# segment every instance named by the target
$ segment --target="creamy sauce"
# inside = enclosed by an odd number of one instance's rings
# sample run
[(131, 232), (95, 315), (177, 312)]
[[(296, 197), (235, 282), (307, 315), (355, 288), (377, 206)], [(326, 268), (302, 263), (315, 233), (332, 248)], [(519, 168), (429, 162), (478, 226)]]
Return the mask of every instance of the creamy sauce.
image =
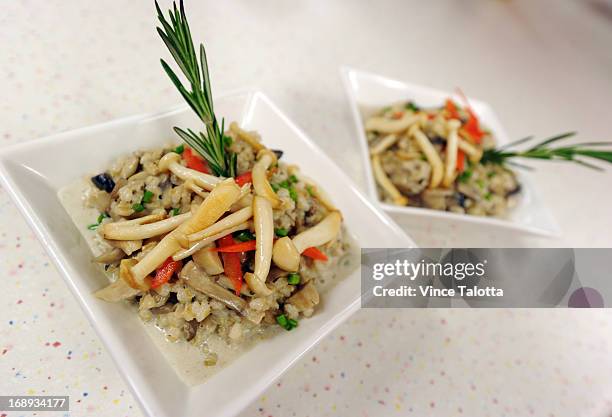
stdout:
[[(205, 341), (206, 347), (217, 354), (217, 361), (215, 366), (206, 366), (204, 362), (206, 357), (202, 347), (184, 340), (174, 341), (168, 340), (163, 330), (155, 326), (155, 320), (143, 323), (145, 329), (150, 338), (183, 381), (191, 386), (200, 384), (222, 369), (226, 365), (249, 349), (261, 339), (272, 337), (282, 330), (277, 326), (270, 326), (256, 336), (250, 337), (245, 341), (241, 341), (239, 345), (229, 345), (217, 335), (208, 336)], [(92, 187), (88, 179), (81, 179), (64, 187), (57, 192), (60, 201), (89, 246), (94, 257), (106, 252), (111, 247), (98, 234), (95, 230), (89, 230), (87, 226), (95, 223), (100, 213), (97, 209), (86, 207), (85, 200), (88, 191)], [(345, 255), (339, 258), (337, 266), (326, 270), (318, 279), (317, 287), (323, 298), (338, 280), (345, 278), (359, 266), (359, 247), (354, 239), (347, 237), (350, 247)], [(101, 270), (107, 275), (110, 281), (115, 281), (116, 275), (106, 272), (101, 265)], [(138, 314), (137, 308), (133, 308), (134, 314)]]

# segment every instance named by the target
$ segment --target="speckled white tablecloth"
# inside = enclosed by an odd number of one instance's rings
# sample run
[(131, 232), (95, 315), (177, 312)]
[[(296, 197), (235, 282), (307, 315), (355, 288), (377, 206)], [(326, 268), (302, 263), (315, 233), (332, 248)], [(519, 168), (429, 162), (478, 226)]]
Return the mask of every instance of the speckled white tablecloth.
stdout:
[[(246, 1), (187, 2), (195, 38), (206, 39), (215, 90), (259, 85), (358, 181), (362, 180), (352, 124), (338, 75), (338, 65), (347, 64), (413, 82), (451, 89), (456, 86), (493, 104), (511, 136), (542, 135), (577, 129), (584, 139), (609, 139), (610, 93), (612, 89), (612, 7), (608, 0), (572, 1), (378, 1)], [(359, 312), (313, 350), (245, 411), (242, 416), (547, 416), (610, 416), (612, 407), (612, 314), (606, 311), (532, 310), (371, 310)], [(157, 63), (163, 48), (154, 30), (155, 16), (152, 1), (4, 0), (0, 14), (0, 147), (33, 139), (37, 137), (137, 113), (161, 110), (180, 101)], [(0, 274), (3, 284), (0, 301), (0, 394), (47, 394), (72, 396), (71, 417), (141, 416), (137, 405), (100, 342), (6, 193), (0, 189)], [(477, 230), (453, 225), (403, 222), (421, 245), (508, 246), (611, 246), (612, 174), (543, 164), (534, 174), (544, 199), (565, 231), (562, 239), (553, 241), (493, 230)]]

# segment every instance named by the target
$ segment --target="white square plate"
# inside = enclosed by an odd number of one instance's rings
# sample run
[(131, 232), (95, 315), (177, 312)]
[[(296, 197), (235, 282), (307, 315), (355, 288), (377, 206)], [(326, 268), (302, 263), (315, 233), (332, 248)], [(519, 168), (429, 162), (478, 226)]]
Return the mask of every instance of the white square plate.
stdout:
[[(358, 269), (326, 293), (321, 307), (312, 318), (301, 321), (298, 329), (261, 342), (202, 384), (191, 388), (182, 382), (151, 341), (137, 315), (125, 305), (104, 303), (91, 294), (107, 283), (106, 277), (92, 265), (90, 249), (57, 198), (57, 190), (79, 178), (104, 170), (117, 157), (135, 150), (158, 146), (177, 139), (171, 129), (173, 125), (197, 127), (198, 123), (190, 110), (183, 106), (161, 114), (131, 117), (26, 143), (0, 151), (0, 176), (6, 188), (46, 249), (102, 340), (147, 415), (159, 417), (233, 416), (246, 406), (293, 363), (324, 336), (360, 307), (360, 277)], [(343, 213), (348, 231), (362, 247), (413, 247), (414, 243), (388, 216), (372, 205), (344, 173), (262, 93), (241, 91), (216, 97), (216, 112), (228, 121), (236, 120), (247, 129), (258, 130), (267, 146), (285, 150), (284, 160), (299, 164), (305, 174), (322, 184)]]
[[(539, 235), (555, 237), (560, 235), (559, 227), (539, 197), (528, 172), (517, 170), (517, 175), (522, 187), (516, 206), (510, 209), (506, 217), (500, 218), (474, 216), (417, 207), (401, 207), (380, 201), (371, 167), (368, 147), (364, 129), (364, 119), (379, 109), (397, 102), (411, 100), (423, 107), (443, 105), (445, 99), (451, 97), (461, 103), (461, 99), (452, 93), (421, 86), (410, 84), (350, 68), (341, 68), (341, 73), (353, 116), (364, 168), (366, 175), (368, 192), (372, 199), (379, 202), (383, 209), (394, 214), (452, 220), (459, 222), (494, 226), (524, 231)], [(470, 97), (469, 102), (480, 119), (493, 133), (499, 145), (511, 142), (489, 104)]]

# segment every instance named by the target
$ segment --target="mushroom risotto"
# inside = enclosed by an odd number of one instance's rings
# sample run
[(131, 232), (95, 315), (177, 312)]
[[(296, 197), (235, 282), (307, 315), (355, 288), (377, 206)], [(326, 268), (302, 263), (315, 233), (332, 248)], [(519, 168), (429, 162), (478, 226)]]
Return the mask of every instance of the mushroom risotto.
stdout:
[[(112, 282), (94, 294), (106, 302), (128, 301), (136, 306), (140, 317), (163, 331), (168, 340), (189, 344), (203, 354), (203, 361), (185, 367), (183, 374), (196, 372), (194, 368), (225, 363), (228, 359), (217, 356), (224, 347), (244, 346), (276, 329), (294, 330), (300, 319), (314, 314), (321, 301), (321, 289), (337, 275), (340, 262), (349, 247), (342, 225), (342, 215), (316, 184), (302, 175), (297, 166), (281, 162), (283, 151), (269, 149), (263, 145), (257, 133), (245, 131), (233, 122), (227, 131), (215, 115), (204, 45), (196, 55), (182, 2), (170, 9), (168, 21), (156, 3), (160, 25), (158, 31), (186, 82), (162, 59), (162, 67), (202, 123), (202, 131), (174, 127), (175, 132), (186, 144), (138, 151), (120, 158), (103, 172), (91, 178), (85, 189), (78, 183), (60, 192), (60, 197), (77, 225), (81, 225), (81, 213), (92, 210), (89, 241), (96, 252), (95, 261), (104, 267)], [(81, 204), (84, 195), (86, 207), (75, 207), (75, 201)]]
[(233, 123), (226, 133), (228, 147), (237, 155), (237, 176), (226, 179), (208, 174), (206, 163), (185, 145), (141, 151), (121, 157), (104, 172), (91, 178), (85, 186), (80, 183), (59, 193), (71, 213), (79, 209), (70, 204), (71, 199), (85, 205), (93, 222), (88, 227), (96, 262), (102, 266), (112, 282), (95, 293), (98, 298), (110, 302), (127, 301), (135, 306), (141, 318), (161, 329), (169, 341), (185, 341), (202, 349), (204, 365), (216, 365), (218, 352), (212, 349), (211, 336), (231, 347), (249, 343), (276, 328), (291, 330), (297, 328), (300, 318), (312, 316), (320, 302), (320, 292), (337, 274), (341, 262), (348, 262), (349, 244), (342, 227), (342, 216), (318, 186), (300, 173), (298, 167), (281, 162), (282, 152), (265, 148), (255, 132), (246, 132)]
[(461, 107), (449, 98), (443, 106), (435, 108), (420, 108), (412, 102), (399, 103), (380, 110), (366, 121), (365, 126), (373, 171), (381, 200), (396, 205), (422, 207), (451, 212), (485, 216), (502, 216), (512, 202), (512, 197), (520, 192), (520, 185), (513, 171), (504, 165), (482, 162), (483, 152), (495, 147), (495, 139), (487, 128), (480, 125), (478, 118), (469, 106)]

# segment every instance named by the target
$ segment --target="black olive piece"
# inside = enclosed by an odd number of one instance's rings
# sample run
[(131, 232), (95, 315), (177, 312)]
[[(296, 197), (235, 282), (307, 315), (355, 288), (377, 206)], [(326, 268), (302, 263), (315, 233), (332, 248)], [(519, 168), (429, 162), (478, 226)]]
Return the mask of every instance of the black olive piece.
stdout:
[(175, 292), (170, 292), (167, 300), (166, 303), (171, 304), (177, 304), (178, 302), (177, 293)]
[(455, 193), (455, 198), (458, 204), (463, 208), (465, 208), (465, 205), (466, 195), (462, 193)]
[(521, 191), (521, 187), (522, 188), (520, 184), (517, 184), (516, 188), (515, 188), (507, 193), (506, 196), (511, 196), (517, 194)]
[(281, 150), (273, 149), (272, 152), (276, 155), (277, 159), (281, 159), (283, 155), (284, 152)]
[(105, 191), (109, 193), (114, 189), (115, 183), (109, 174), (105, 173), (101, 173), (91, 178), (92, 183), (99, 189)]
[(444, 145), (446, 142), (443, 138), (439, 136), (436, 136), (430, 139), (430, 140), (433, 145)]

